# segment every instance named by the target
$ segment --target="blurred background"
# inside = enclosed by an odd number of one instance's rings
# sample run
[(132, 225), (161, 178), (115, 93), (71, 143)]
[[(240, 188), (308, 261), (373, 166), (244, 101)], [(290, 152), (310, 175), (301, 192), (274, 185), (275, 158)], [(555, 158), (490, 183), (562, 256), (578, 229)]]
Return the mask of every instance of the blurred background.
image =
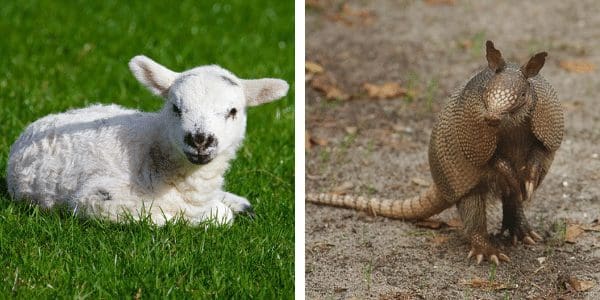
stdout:
[[(439, 229), (424, 228), (404, 222), (371, 216), (366, 213), (306, 204), (306, 264), (307, 296), (326, 295), (336, 298), (410, 299), (415, 298), (522, 298), (598, 297), (600, 292), (600, 257), (598, 232), (585, 230), (573, 241), (567, 233), (580, 232), (581, 226), (595, 226), (600, 208), (600, 150), (600, 107), (597, 100), (600, 89), (600, 50), (600, 11), (596, 1), (482, 1), (460, 0), (308, 0), (306, 4), (306, 151), (306, 191), (405, 199), (417, 195), (431, 183), (427, 154), (430, 133), (437, 114), (453, 90), (486, 65), (484, 41), (491, 39), (507, 60), (523, 64), (536, 52), (547, 51), (549, 55), (540, 74), (554, 86), (565, 109), (565, 137), (551, 169), (528, 210), (530, 224), (544, 232), (545, 243), (535, 247), (508, 247), (513, 262), (494, 269), (473, 266), (466, 259), (468, 248), (461, 236), (453, 209), (437, 217)], [(564, 283), (570, 279), (593, 282), (592, 288), (569, 290)], [(492, 206), (489, 219), (492, 233), (499, 227), (500, 206)], [(488, 280), (503, 287), (495, 290)]]

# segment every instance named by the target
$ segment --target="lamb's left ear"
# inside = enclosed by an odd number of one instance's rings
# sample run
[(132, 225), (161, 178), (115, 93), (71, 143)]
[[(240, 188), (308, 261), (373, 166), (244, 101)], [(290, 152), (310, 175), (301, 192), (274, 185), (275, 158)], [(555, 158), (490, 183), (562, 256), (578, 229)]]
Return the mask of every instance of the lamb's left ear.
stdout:
[(247, 106), (255, 106), (275, 100), (283, 97), (288, 93), (289, 85), (284, 80), (268, 78), (263, 79), (245, 80), (241, 80), (247, 103)]
[(143, 55), (139, 55), (132, 58), (129, 63), (129, 67), (136, 79), (148, 88), (153, 93), (165, 97), (169, 88), (177, 77), (178, 73), (172, 71)]

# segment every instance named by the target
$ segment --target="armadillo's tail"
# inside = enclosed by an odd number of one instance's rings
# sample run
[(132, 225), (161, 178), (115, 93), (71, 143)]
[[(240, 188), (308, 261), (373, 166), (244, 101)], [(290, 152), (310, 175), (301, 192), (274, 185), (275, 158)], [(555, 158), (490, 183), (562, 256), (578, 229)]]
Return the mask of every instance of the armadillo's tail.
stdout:
[(314, 203), (363, 210), (371, 213), (375, 215), (379, 215), (391, 218), (410, 220), (414, 220), (425, 219), (442, 211), (451, 206), (441, 197), (439, 192), (435, 185), (432, 185), (420, 195), (415, 197), (404, 200), (397, 200), (373, 198), (369, 198), (361, 196), (345, 195), (339, 195), (327, 193), (313, 194), (315, 193), (307, 193), (306, 200)]

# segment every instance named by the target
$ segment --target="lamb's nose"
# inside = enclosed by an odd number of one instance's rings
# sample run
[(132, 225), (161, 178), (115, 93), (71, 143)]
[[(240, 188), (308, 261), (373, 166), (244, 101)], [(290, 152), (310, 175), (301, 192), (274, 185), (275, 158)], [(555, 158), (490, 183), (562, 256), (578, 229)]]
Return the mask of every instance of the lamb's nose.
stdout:
[(207, 134), (199, 132), (198, 132), (194, 134), (190, 133), (187, 133), (184, 139), (184, 142), (188, 145), (197, 149), (202, 150), (206, 149), (216, 144), (216, 140), (213, 134)]

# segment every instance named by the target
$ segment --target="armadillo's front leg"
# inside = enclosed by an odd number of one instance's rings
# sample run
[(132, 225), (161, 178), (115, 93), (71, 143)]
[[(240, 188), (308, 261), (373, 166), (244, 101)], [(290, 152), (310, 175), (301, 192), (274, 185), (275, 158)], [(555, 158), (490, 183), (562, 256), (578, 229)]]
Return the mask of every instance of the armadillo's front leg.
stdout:
[(485, 201), (481, 195), (476, 194), (474, 195), (468, 195), (457, 203), (458, 210), (465, 227), (465, 232), (471, 243), (471, 249), (467, 257), (476, 257), (477, 263), (478, 265), (485, 258), (499, 266), (500, 260), (506, 261), (510, 261), (509, 257), (503, 253), (499, 252), (497, 248), (491, 243), (487, 230), (485, 203)]
[(520, 199), (520, 195), (514, 192), (512, 193), (503, 195), (502, 199), (503, 211), (503, 216), (501, 233), (508, 230), (511, 237), (513, 245), (516, 245), (517, 241), (519, 240), (523, 241), (523, 243), (532, 245), (542, 240), (541, 236), (531, 229), (523, 210), (523, 204)]
[(534, 192), (538, 187), (541, 183), (547, 172), (552, 162), (554, 156), (553, 153), (540, 146), (533, 149), (528, 156), (527, 160), (527, 164), (525, 168), (525, 180), (524, 184), (525, 188), (523, 197), (525, 201), (530, 201), (532, 198)]
[(502, 192), (507, 193), (513, 193), (516, 195), (521, 196), (522, 194), (521, 184), (518, 179), (517, 174), (512, 167), (509, 162), (503, 159), (499, 158), (494, 161), (494, 167), (497, 172), (503, 176), (508, 186), (508, 190)]

